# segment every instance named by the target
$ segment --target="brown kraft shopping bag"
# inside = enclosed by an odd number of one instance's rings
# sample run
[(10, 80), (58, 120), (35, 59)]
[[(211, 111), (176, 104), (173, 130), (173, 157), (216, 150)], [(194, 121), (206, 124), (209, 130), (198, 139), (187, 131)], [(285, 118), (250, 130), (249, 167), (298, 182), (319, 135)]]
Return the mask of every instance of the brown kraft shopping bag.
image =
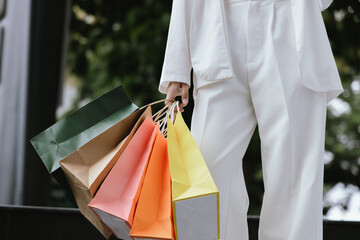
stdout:
[(111, 232), (106, 225), (104, 225), (94, 212), (89, 209), (88, 205), (99, 187), (124, 150), (134, 134), (146, 117), (151, 117), (151, 108), (147, 107), (146, 109), (141, 109), (136, 111), (90, 141), (62, 160), (60, 162), (61, 167), (64, 172), (79, 208), (82, 214), (102, 233), (105, 238), (110, 238)]

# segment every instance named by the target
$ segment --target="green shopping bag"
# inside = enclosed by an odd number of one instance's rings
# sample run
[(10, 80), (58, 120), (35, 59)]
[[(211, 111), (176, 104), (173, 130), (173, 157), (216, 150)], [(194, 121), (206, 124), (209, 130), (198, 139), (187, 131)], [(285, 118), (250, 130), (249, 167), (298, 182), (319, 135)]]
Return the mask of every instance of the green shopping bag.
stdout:
[(123, 119), (127, 118), (131, 113), (134, 125), (144, 110), (137, 110), (138, 108), (129, 98), (122, 86), (119, 86), (89, 103), (76, 111), (60, 120), (50, 127), (32, 139), (30, 141), (45, 165), (48, 171), (54, 176), (57, 181), (66, 187), (69, 188), (63, 172), (62, 172), (59, 162), (64, 158), (92, 139)]

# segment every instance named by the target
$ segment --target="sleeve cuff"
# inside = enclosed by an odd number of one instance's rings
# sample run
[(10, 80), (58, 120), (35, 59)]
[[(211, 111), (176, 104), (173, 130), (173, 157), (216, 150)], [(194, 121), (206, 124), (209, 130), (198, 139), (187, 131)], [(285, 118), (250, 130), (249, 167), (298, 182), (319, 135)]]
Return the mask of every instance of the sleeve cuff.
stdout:
[(166, 94), (166, 91), (168, 86), (170, 82), (179, 82), (184, 83), (190, 86), (191, 86), (190, 79), (190, 73), (187, 75), (178, 74), (172, 73), (168, 73), (170, 74), (163, 74), (161, 77), (159, 87), (158, 89), (160, 93)]

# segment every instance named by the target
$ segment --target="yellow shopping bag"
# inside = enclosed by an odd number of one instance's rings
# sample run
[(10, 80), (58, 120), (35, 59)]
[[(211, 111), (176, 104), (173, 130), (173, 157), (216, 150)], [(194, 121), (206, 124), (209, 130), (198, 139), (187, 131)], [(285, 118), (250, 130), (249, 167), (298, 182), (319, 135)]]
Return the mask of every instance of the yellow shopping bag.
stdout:
[(168, 116), (167, 123), (168, 153), (169, 155), (170, 171), (172, 182), (172, 202), (175, 232), (177, 240), (186, 240), (190, 239), (205, 240), (211, 240), (220, 238), (219, 209), (219, 193), (200, 151), (195, 141), (185, 123), (180, 112), (178, 112), (174, 125)]

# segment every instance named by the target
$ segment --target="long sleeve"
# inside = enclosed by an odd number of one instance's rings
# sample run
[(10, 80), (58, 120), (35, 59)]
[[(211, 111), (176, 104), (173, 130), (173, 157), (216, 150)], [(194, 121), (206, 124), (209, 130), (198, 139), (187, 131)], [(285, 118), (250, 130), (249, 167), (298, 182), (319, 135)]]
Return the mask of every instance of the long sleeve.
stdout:
[(190, 72), (192, 67), (190, 55), (190, 27), (192, 12), (193, 0), (173, 0), (172, 12), (171, 17), (166, 48), (164, 60), (160, 82), (159, 89), (160, 93), (166, 93), (166, 90), (170, 82), (181, 82), (190, 85)]

